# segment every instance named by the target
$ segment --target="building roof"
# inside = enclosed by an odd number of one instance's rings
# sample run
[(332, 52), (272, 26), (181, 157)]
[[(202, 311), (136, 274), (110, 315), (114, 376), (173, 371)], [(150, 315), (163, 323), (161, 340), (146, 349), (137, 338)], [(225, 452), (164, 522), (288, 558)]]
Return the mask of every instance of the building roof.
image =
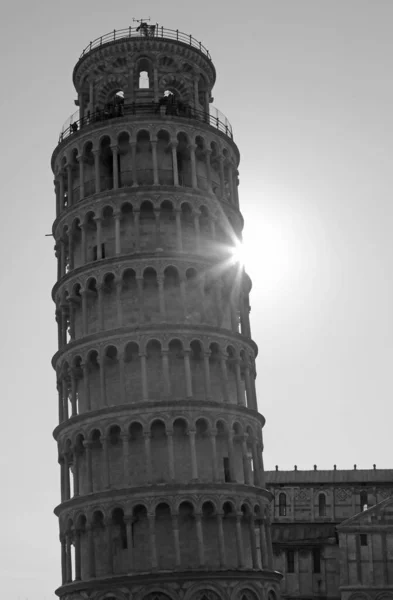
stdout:
[(362, 469), (340, 470), (335, 469), (331, 470), (316, 470), (281, 470), (265, 471), (267, 486), (277, 485), (324, 484), (343, 484), (356, 483), (360, 484), (365, 483), (393, 483), (393, 469)]
[(370, 526), (374, 529), (381, 527), (385, 527), (389, 526), (391, 530), (393, 523), (393, 498), (392, 496), (355, 515), (347, 519), (337, 526), (339, 532), (343, 531), (348, 532), (361, 529), (366, 529)]
[(274, 522), (271, 529), (272, 533), (272, 542), (276, 544), (302, 544), (300, 545), (318, 544), (322, 542), (326, 542), (329, 538), (333, 538), (335, 541), (335, 531), (336, 525), (331, 523), (317, 523), (313, 524), (307, 523), (280, 523)]

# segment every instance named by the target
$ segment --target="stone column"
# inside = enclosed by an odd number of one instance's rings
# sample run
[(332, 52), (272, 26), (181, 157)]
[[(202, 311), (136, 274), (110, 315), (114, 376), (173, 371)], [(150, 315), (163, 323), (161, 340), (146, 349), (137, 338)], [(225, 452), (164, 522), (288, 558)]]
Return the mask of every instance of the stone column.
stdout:
[(231, 482), (237, 482), (236, 477), (234, 461), (234, 457), (233, 436), (233, 431), (231, 430), (227, 433), (228, 449), (229, 467)]
[(219, 479), (218, 466), (217, 457), (216, 440), (217, 430), (213, 429), (209, 432), (210, 434), (211, 445), (212, 457), (213, 481), (218, 483)]
[(260, 470), (259, 466), (257, 441), (253, 438), (251, 440), (252, 448), (252, 452), (254, 471), (254, 485), (259, 487), (261, 484)]
[(268, 552), (267, 548), (265, 530), (264, 523), (263, 519), (260, 519), (259, 524), (260, 537), (261, 559), (262, 568), (264, 569), (268, 567)]
[(88, 364), (86, 363), (81, 363), (81, 367), (83, 371), (84, 390), (86, 409), (88, 411), (92, 410), (91, 409), (90, 395), (89, 382), (89, 373)]
[(85, 447), (86, 453), (87, 476), (87, 493), (92, 493), (93, 491), (93, 485), (92, 466), (91, 445), (91, 441), (85, 441), (84, 440), (83, 445)]
[(153, 73), (154, 93), (154, 101), (157, 103), (159, 100), (159, 95), (158, 76), (158, 70), (156, 66), (154, 66), (153, 69)]
[(245, 406), (245, 399), (244, 392), (242, 384), (241, 374), (240, 359), (236, 358), (234, 363), (235, 367), (236, 386), (237, 398), (237, 404), (240, 406)]
[(73, 270), (74, 268), (74, 253), (73, 234), (73, 230), (71, 226), (68, 231), (68, 257), (69, 271)]
[(143, 354), (139, 354), (141, 362), (141, 370), (142, 390), (143, 401), (148, 401), (149, 396), (148, 393), (147, 371), (146, 366), (146, 356), (143, 352)]
[(64, 420), (68, 420), (69, 418), (68, 405), (68, 388), (67, 381), (65, 375), (63, 375), (62, 378), (62, 392), (63, 406), (63, 410)]
[(87, 300), (87, 295), (88, 293), (86, 289), (81, 289), (82, 305), (82, 312), (83, 332), (83, 336), (89, 335), (88, 334), (88, 321)]
[(61, 380), (57, 380), (58, 400), (58, 409), (59, 421), (59, 425), (64, 420), (63, 411), (63, 406), (62, 387)]
[(224, 402), (229, 403), (228, 379), (227, 367), (226, 362), (227, 356), (224, 352), (220, 352), (220, 362), (222, 381), (222, 385), (224, 400)]
[(138, 298), (139, 314), (139, 320), (142, 324), (144, 321), (144, 303), (143, 282), (143, 277), (138, 275), (136, 275), (137, 287)]
[(155, 218), (155, 248), (160, 248), (161, 246), (161, 241), (160, 220), (160, 209), (154, 210)]
[(132, 186), (138, 186), (137, 176), (136, 161), (136, 143), (135, 141), (130, 143), (131, 148), (132, 160), (132, 176), (133, 182)]
[(148, 515), (149, 527), (149, 541), (150, 551), (151, 563), (152, 569), (157, 569), (157, 559), (156, 544), (155, 521), (155, 515), (150, 514)]
[(251, 479), (252, 479), (251, 475), (250, 462), (248, 456), (248, 450), (247, 445), (246, 436), (243, 436), (242, 441), (242, 457), (243, 461), (244, 479), (245, 484), (250, 485), (251, 485)]
[(122, 435), (123, 457), (123, 474), (124, 484), (127, 486), (129, 483), (129, 437), (127, 433), (123, 434)]
[(151, 433), (149, 432), (144, 432), (144, 436), (145, 456), (145, 462), (147, 478), (147, 483), (151, 483), (152, 479), (152, 472), (151, 449)]
[(74, 461), (73, 477), (74, 485), (74, 497), (80, 496), (79, 495), (79, 455), (76, 448), (74, 447), (73, 451)]
[(73, 203), (73, 190), (72, 188), (73, 184), (72, 169), (72, 165), (68, 164), (67, 165), (67, 184), (68, 192), (67, 190), (68, 200), (68, 207), (71, 207)]
[(78, 414), (76, 403), (76, 384), (75, 373), (75, 369), (71, 368), (70, 370), (71, 382), (71, 416), (74, 417)]
[(99, 356), (97, 356), (97, 361), (99, 365), (100, 375), (100, 382), (101, 408), (106, 407), (107, 405), (106, 385), (105, 378), (105, 358), (104, 349), (102, 349)]
[(179, 532), (178, 515), (176, 514), (172, 514), (172, 526), (173, 536), (175, 555), (175, 565), (177, 568), (181, 566), (180, 543), (179, 540)]
[(173, 435), (173, 431), (167, 431), (166, 433), (167, 437), (168, 457), (169, 473), (169, 477), (171, 481), (175, 481), (175, 467), (174, 452)]
[(153, 173), (153, 185), (159, 185), (158, 169), (157, 154), (157, 140), (152, 140), (151, 143), (152, 149), (152, 153)]
[(127, 401), (126, 394), (126, 384), (125, 371), (124, 352), (124, 348), (118, 349), (119, 378), (120, 390), (121, 403), (125, 405)]
[(183, 248), (182, 241), (182, 237), (181, 216), (181, 209), (175, 209), (176, 227), (176, 249), (178, 252), (182, 252)]
[(119, 188), (119, 180), (118, 159), (118, 148), (116, 145), (112, 145), (114, 146), (111, 146), (112, 154), (112, 158), (113, 180), (113, 189), (116, 190)]
[(219, 167), (220, 188), (220, 196), (222, 200), (226, 200), (225, 195), (225, 180), (224, 176), (223, 157), (221, 156), (218, 157)]
[(64, 208), (64, 198), (65, 194), (64, 189), (64, 173), (65, 172), (61, 171), (58, 176), (59, 178), (59, 186), (60, 206), (60, 212), (62, 212)]
[(97, 260), (101, 260), (102, 258), (102, 221), (101, 217), (95, 217), (94, 219), (96, 223), (96, 235), (97, 255)]
[(113, 546), (112, 535), (112, 523), (110, 518), (105, 519), (106, 534), (107, 556), (107, 560), (108, 574), (111, 575), (113, 574), (113, 551), (112, 544)]
[(210, 350), (206, 352), (204, 352), (204, 380), (205, 388), (206, 400), (211, 400), (211, 388), (210, 371), (210, 367), (209, 358), (211, 354)]
[(98, 319), (98, 327), (101, 331), (105, 329), (104, 320), (103, 297), (104, 292), (103, 288), (104, 288), (103, 284), (100, 282), (101, 283), (97, 283), (97, 297)]
[(239, 514), (236, 514), (236, 545), (238, 557), (238, 564), (239, 568), (244, 568), (245, 564), (244, 557), (243, 543), (242, 539), (241, 524), (242, 513), (237, 513)]
[(199, 252), (200, 250), (200, 225), (199, 220), (201, 213), (199, 209), (194, 209), (193, 213), (194, 221), (195, 237), (195, 241), (196, 251)]
[(198, 475), (197, 458), (196, 452), (195, 439), (196, 431), (194, 430), (189, 430), (188, 434), (189, 436), (190, 444), (191, 466), (191, 479), (195, 481), (199, 480), (198, 479)]
[(133, 549), (132, 526), (132, 517), (128, 517), (125, 519), (126, 527), (127, 542), (128, 558), (128, 565), (127, 572), (131, 574), (134, 570), (134, 562)]
[(250, 514), (249, 519), (249, 526), (251, 545), (251, 549), (252, 563), (253, 569), (257, 570), (259, 567), (256, 541), (255, 528), (254, 516)]
[(121, 253), (121, 239), (120, 228), (121, 214), (120, 210), (116, 210), (114, 213), (115, 227), (115, 252), (116, 256), (120, 255)]
[(86, 232), (86, 223), (82, 223), (81, 226), (81, 243), (82, 265), (85, 265), (87, 262), (87, 253)]
[(226, 559), (225, 542), (223, 526), (223, 514), (221, 513), (217, 513), (218, 536), (219, 555), (220, 565), (222, 568), (226, 567)]
[(67, 583), (71, 583), (73, 579), (72, 574), (72, 563), (71, 546), (72, 536), (71, 532), (66, 532), (66, 581)]
[(184, 360), (185, 374), (186, 390), (186, 394), (187, 398), (192, 398), (192, 380), (190, 362), (190, 351), (188, 350), (184, 350)]
[(95, 578), (96, 574), (95, 563), (95, 556), (94, 539), (94, 535), (92, 526), (88, 526), (87, 528), (88, 546), (88, 556), (89, 574), (90, 578)]
[(62, 585), (65, 585), (67, 582), (67, 557), (66, 540), (65, 535), (60, 534), (61, 550), (61, 559), (62, 581)]
[(109, 441), (107, 436), (102, 436), (101, 440), (103, 449), (103, 462), (104, 464), (102, 465), (103, 469), (104, 479), (104, 488), (106, 489), (110, 488), (110, 471), (109, 456), (108, 441)]
[(95, 193), (99, 193), (101, 190), (101, 183), (100, 178), (101, 180), (100, 171), (100, 154), (99, 150), (93, 150), (94, 159), (95, 175)]
[(172, 156), (173, 177), (173, 181), (175, 186), (179, 185), (178, 167), (177, 158), (177, 148), (178, 142), (171, 142)]
[(117, 323), (117, 327), (121, 328), (122, 326), (123, 317), (122, 310), (121, 294), (122, 288), (122, 281), (121, 277), (116, 277), (115, 281), (116, 291), (116, 301)]
[(199, 188), (198, 187), (197, 179), (196, 162), (196, 158), (195, 154), (196, 146), (195, 144), (190, 144), (189, 147), (190, 153), (191, 169), (192, 187), (195, 189)]
[(211, 154), (211, 150), (209, 149), (205, 149), (204, 151), (205, 157), (206, 171), (208, 187), (208, 190), (211, 191), (212, 184), (211, 173), (211, 164), (210, 160)]
[(199, 563), (200, 567), (205, 565), (204, 546), (203, 534), (202, 523), (202, 518), (201, 514), (197, 513), (195, 514), (196, 532), (196, 533), (198, 545), (198, 555)]
[(82, 532), (78, 529), (76, 529), (75, 532), (75, 581), (80, 581), (81, 579), (81, 536)]
[(164, 377), (164, 387), (165, 395), (169, 397), (171, 393), (170, 375), (169, 368), (169, 363), (168, 350), (166, 349), (162, 349), (161, 353), (162, 357), (163, 379)]
[(247, 406), (249, 409), (253, 409), (253, 401), (251, 385), (250, 380), (250, 372), (249, 363), (247, 362), (245, 363), (244, 364), (244, 375), (246, 391), (247, 402)]
[(134, 214), (134, 226), (135, 232), (134, 230), (135, 240), (135, 248), (136, 252), (140, 252), (140, 211), (135, 209)]
[(159, 299), (160, 317), (162, 322), (165, 322), (166, 318), (165, 296), (164, 295), (164, 278), (162, 275), (158, 275), (157, 279), (159, 295)]
[(79, 165), (79, 201), (83, 200), (85, 196), (84, 187), (84, 156), (80, 154), (77, 158)]

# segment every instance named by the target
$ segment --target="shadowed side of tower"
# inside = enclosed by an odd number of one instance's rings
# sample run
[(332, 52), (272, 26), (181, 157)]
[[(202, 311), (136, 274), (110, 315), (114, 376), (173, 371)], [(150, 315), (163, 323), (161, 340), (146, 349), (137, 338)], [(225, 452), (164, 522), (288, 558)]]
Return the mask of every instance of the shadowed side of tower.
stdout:
[(66, 123), (52, 157), (56, 194), (56, 218), (53, 228), (58, 265), (57, 282), (53, 290), (58, 328), (58, 350), (53, 359), (59, 393), (59, 423), (55, 430), (61, 473), (61, 502), (55, 511), (59, 518), (62, 555), (62, 584), (56, 593), (64, 599), (80, 598), (202, 600), (278, 598), (280, 575), (273, 570), (268, 506), (271, 496), (265, 487), (262, 432), (264, 418), (258, 413), (255, 390), (255, 359), (257, 348), (251, 337), (249, 321), (249, 294), (251, 283), (243, 268), (234, 262), (232, 250), (243, 228), (237, 192), (239, 155), (228, 120), (209, 104), (216, 73), (207, 49), (189, 35), (155, 26), (113, 32), (88, 45), (72, 73), (80, 109)]

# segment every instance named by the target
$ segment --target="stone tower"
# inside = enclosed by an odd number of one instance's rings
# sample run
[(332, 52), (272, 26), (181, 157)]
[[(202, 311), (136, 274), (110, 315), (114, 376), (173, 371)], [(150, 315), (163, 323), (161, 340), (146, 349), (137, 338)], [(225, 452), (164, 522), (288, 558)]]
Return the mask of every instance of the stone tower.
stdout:
[(79, 111), (66, 123), (52, 157), (56, 194), (56, 218), (53, 228), (58, 265), (57, 282), (53, 290), (58, 328), (58, 350), (53, 359), (59, 394), (59, 424), (55, 430), (61, 470), (61, 502), (55, 511), (60, 525), (62, 584), (56, 593), (67, 600), (85, 598), (119, 600), (276, 600), (281, 576), (273, 570), (268, 507), (271, 495), (265, 488), (262, 433), (264, 418), (258, 413), (255, 390), (255, 359), (257, 348), (250, 336), (249, 315), (250, 280), (231, 254), (243, 226), (237, 195), (239, 153), (228, 121), (210, 105), (216, 73), (208, 50), (190, 35), (142, 23), (141, 27), (115, 31), (92, 42), (83, 52), (72, 73)]

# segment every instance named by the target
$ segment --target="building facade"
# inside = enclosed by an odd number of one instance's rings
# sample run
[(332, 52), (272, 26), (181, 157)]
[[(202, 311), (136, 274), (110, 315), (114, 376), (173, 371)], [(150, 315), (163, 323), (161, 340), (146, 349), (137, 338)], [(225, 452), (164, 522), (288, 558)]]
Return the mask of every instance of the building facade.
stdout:
[(340, 553), (340, 588), (342, 600), (393, 600), (393, 498), (391, 497), (355, 516), (346, 520), (338, 526)]
[(58, 328), (58, 350), (52, 360), (58, 382), (59, 422), (55, 430), (61, 475), (61, 501), (55, 510), (60, 526), (62, 582), (56, 593), (61, 598), (193, 600), (274, 600), (280, 596), (280, 575), (274, 571), (268, 506), (272, 495), (266, 488), (262, 457), (264, 417), (258, 413), (255, 386), (256, 345), (251, 338), (249, 315), (250, 281), (243, 268), (233, 260), (233, 249), (244, 227), (237, 192), (239, 155), (228, 120), (210, 106), (216, 71), (206, 47), (187, 34), (143, 24), (138, 28), (113, 32), (92, 42), (83, 52), (72, 73), (79, 111), (67, 121), (52, 157), (56, 196), (56, 217), (53, 227), (58, 265), (57, 282), (53, 290)]
[[(384, 470), (380, 469), (362, 470), (355, 467), (353, 470), (321, 470), (301, 471), (296, 468), (292, 471), (266, 471), (266, 483), (274, 498), (271, 506), (274, 567), (283, 573), (281, 588), (283, 598), (298, 598), (304, 600), (315, 598), (340, 599), (340, 582), (347, 571), (346, 560), (339, 547), (338, 532), (340, 523), (346, 523), (349, 518), (360, 518), (366, 509), (389, 498), (393, 493), (393, 470)], [(345, 600), (349, 600), (349, 596), (345, 595)]]

